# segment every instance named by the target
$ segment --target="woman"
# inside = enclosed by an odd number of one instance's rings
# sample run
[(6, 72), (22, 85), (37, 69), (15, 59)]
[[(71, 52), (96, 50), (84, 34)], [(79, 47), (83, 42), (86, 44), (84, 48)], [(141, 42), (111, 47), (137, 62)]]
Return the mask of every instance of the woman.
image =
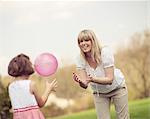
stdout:
[(117, 115), (117, 119), (129, 119), (128, 104), (128, 95), (127, 88), (126, 86), (124, 77), (122, 73), (119, 69), (115, 68), (113, 55), (108, 47), (103, 47), (99, 44), (97, 39), (93, 31), (89, 30), (84, 30), (79, 33), (78, 40), (78, 45), (80, 49), (80, 53), (81, 53), (77, 60), (77, 73), (74, 73), (74, 80), (78, 82), (79, 83), (81, 87), (85, 88), (90, 84), (93, 91), (94, 101), (96, 109), (98, 119), (110, 119), (110, 106), (111, 100), (112, 100), (115, 106), (116, 113)]

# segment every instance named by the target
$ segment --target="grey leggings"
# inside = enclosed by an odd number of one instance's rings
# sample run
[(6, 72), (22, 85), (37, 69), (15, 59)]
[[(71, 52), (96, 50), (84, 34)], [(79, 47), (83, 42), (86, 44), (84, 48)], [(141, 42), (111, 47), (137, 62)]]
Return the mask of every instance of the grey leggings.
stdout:
[(110, 119), (110, 106), (111, 100), (112, 100), (115, 106), (116, 113), (117, 119), (129, 119), (128, 104), (128, 94), (126, 85), (124, 83), (123, 87), (122, 87), (111, 92), (106, 94), (93, 94), (94, 96), (94, 101), (96, 109), (98, 119)]

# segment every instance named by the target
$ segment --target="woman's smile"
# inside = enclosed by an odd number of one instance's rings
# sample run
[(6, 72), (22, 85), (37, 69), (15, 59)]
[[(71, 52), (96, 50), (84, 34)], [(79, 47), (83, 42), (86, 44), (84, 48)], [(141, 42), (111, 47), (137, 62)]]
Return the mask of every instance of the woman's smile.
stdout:
[(82, 40), (84, 41), (80, 41), (79, 44), (82, 51), (86, 53), (87, 52), (91, 51), (92, 43), (91, 45), (91, 40)]

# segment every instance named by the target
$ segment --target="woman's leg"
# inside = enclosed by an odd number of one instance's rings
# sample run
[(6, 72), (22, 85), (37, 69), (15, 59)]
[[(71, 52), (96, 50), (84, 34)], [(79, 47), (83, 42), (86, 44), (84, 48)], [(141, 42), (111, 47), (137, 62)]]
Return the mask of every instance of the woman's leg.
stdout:
[(101, 95), (94, 94), (94, 101), (97, 115), (98, 119), (110, 119), (110, 98), (101, 96)]
[(129, 119), (129, 115), (128, 104), (128, 94), (126, 85), (125, 84), (122, 88), (118, 89), (114, 92), (114, 96), (112, 98), (114, 103), (117, 116), (117, 119)]

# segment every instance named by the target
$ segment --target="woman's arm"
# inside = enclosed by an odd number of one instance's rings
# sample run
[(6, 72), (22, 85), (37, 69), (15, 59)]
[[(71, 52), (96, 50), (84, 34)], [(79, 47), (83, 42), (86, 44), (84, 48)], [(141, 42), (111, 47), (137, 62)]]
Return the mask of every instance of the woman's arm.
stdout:
[(45, 104), (48, 98), (49, 94), (53, 91), (55, 91), (56, 86), (57, 88), (57, 83), (56, 79), (54, 80), (50, 83), (49, 81), (46, 81), (46, 86), (43, 94), (41, 96), (39, 93), (37, 89), (38, 89), (35, 82), (32, 81), (30, 87), (31, 85), (31, 91), (35, 96), (37, 102), (39, 106), (39, 107), (43, 107)]
[(90, 77), (86, 79), (90, 82), (92, 82), (102, 84), (106, 85), (104, 84), (108, 85), (106, 84), (112, 84), (114, 77), (114, 68), (112, 65), (111, 67), (105, 68), (104, 69), (105, 73), (105, 77), (94, 77), (88, 76)]

